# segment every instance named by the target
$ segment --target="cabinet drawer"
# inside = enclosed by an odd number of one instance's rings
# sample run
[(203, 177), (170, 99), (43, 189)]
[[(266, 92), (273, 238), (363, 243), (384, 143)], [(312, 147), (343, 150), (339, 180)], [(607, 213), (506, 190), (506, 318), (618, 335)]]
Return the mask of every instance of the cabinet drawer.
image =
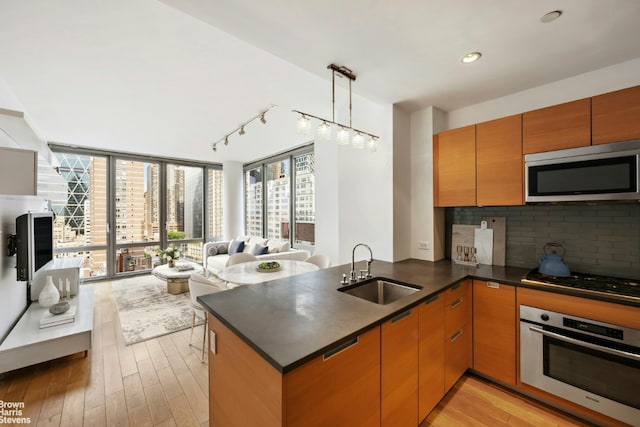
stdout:
[(472, 359), (472, 351), (471, 346), (472, 344), (471, 325), (468, 325), (450, 334), (445, 335), (445, 392), (449, 390), (467, 369), (471, 367)]
[(468, 324), (470, 324), (471, 316), (471, 307), (470, 288), (469, 281), (465, 281), (448, 289), (445, 293), (445, 335), (451, 335)]

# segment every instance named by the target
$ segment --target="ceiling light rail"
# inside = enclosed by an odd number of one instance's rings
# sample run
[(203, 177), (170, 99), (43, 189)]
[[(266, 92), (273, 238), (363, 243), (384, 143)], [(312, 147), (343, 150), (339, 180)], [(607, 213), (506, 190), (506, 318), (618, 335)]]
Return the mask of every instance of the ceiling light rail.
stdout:
[(237, 128), (230, 132), (225, 135), (216, 142), (212, 143), (212, 150), (217, 153), (217, 145), (220, 143), (224, 143), (224, 145), (228, 145), (230, 136), (237, 132), (241, 136), (246, 133), (245, 127), (249, 124), (255, 120), (259, 119), (264, 124), (268, 123), (265, 116), (265, 114), (278, 105), (272, 104), (265, 109), (242, 124)]
[[(324, 140), (332, 140), (332, 124), (339, 129), (336, 135), (336, 142), (340, 145), (349, 145), (350, 133), (355, 133), (351, 141), (354, 148), (361, 149), (365, 147), (365, 137), (367, 137), (366, 146), (370, 151), (374, 152), (377, 150), (378, 136), (368, 132), (354, 128), (352, 125), (352, 96), (351, 83), (356, 80), (356, 76), (348, 67), (331, 64), (326, 67), (332, 70), (332, 119), (330, 120), (311, 114), (297, 110), (291, 111), (300, 115), (297, 124), (297, 133), (308, 134), (311, 128), (311, 124), (310, 117), (321, 122), (317, 129), (318, 138)], [(336, 72), (339, 76), (346, 77), (349, 81), (349, 125), (344, 125), (335, 121), (335, 82)]]

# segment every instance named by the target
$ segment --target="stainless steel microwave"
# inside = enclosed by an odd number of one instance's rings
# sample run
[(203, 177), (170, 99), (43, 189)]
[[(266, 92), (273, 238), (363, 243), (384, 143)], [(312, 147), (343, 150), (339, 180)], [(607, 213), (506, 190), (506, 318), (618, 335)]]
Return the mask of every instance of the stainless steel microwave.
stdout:
[(525, 155), (526, 202), (592, 201), (597, 200), (640, 200), (640, 140), (628, 141)]

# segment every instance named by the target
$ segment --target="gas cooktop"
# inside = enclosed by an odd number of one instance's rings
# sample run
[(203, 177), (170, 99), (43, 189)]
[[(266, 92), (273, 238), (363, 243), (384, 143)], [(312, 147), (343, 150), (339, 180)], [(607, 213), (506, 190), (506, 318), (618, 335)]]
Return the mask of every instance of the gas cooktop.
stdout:
[(628, 279), (603, 276), (573, 272), (569, 277), (558, 277), (545, 275), (538, 272), (538, 268), (528, 272), (521, 282), (523, 283), (539, 285), (541, 286), (573, 288), (577, 291), (594, 294), (605, 295), (616, 299), (636, 302), (640, 302), (640, 279)]

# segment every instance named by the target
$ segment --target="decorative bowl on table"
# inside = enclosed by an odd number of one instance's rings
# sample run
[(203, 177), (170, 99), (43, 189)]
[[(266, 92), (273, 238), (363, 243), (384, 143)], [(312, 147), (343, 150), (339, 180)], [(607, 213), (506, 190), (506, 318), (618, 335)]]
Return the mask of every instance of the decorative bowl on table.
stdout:
[(257, 272), (274, 272), (278, 271), (282, 268), (281, 267), (279, 263), (274, 261), (275, 262), (263, 262), (259, 264), (256, 268)]

